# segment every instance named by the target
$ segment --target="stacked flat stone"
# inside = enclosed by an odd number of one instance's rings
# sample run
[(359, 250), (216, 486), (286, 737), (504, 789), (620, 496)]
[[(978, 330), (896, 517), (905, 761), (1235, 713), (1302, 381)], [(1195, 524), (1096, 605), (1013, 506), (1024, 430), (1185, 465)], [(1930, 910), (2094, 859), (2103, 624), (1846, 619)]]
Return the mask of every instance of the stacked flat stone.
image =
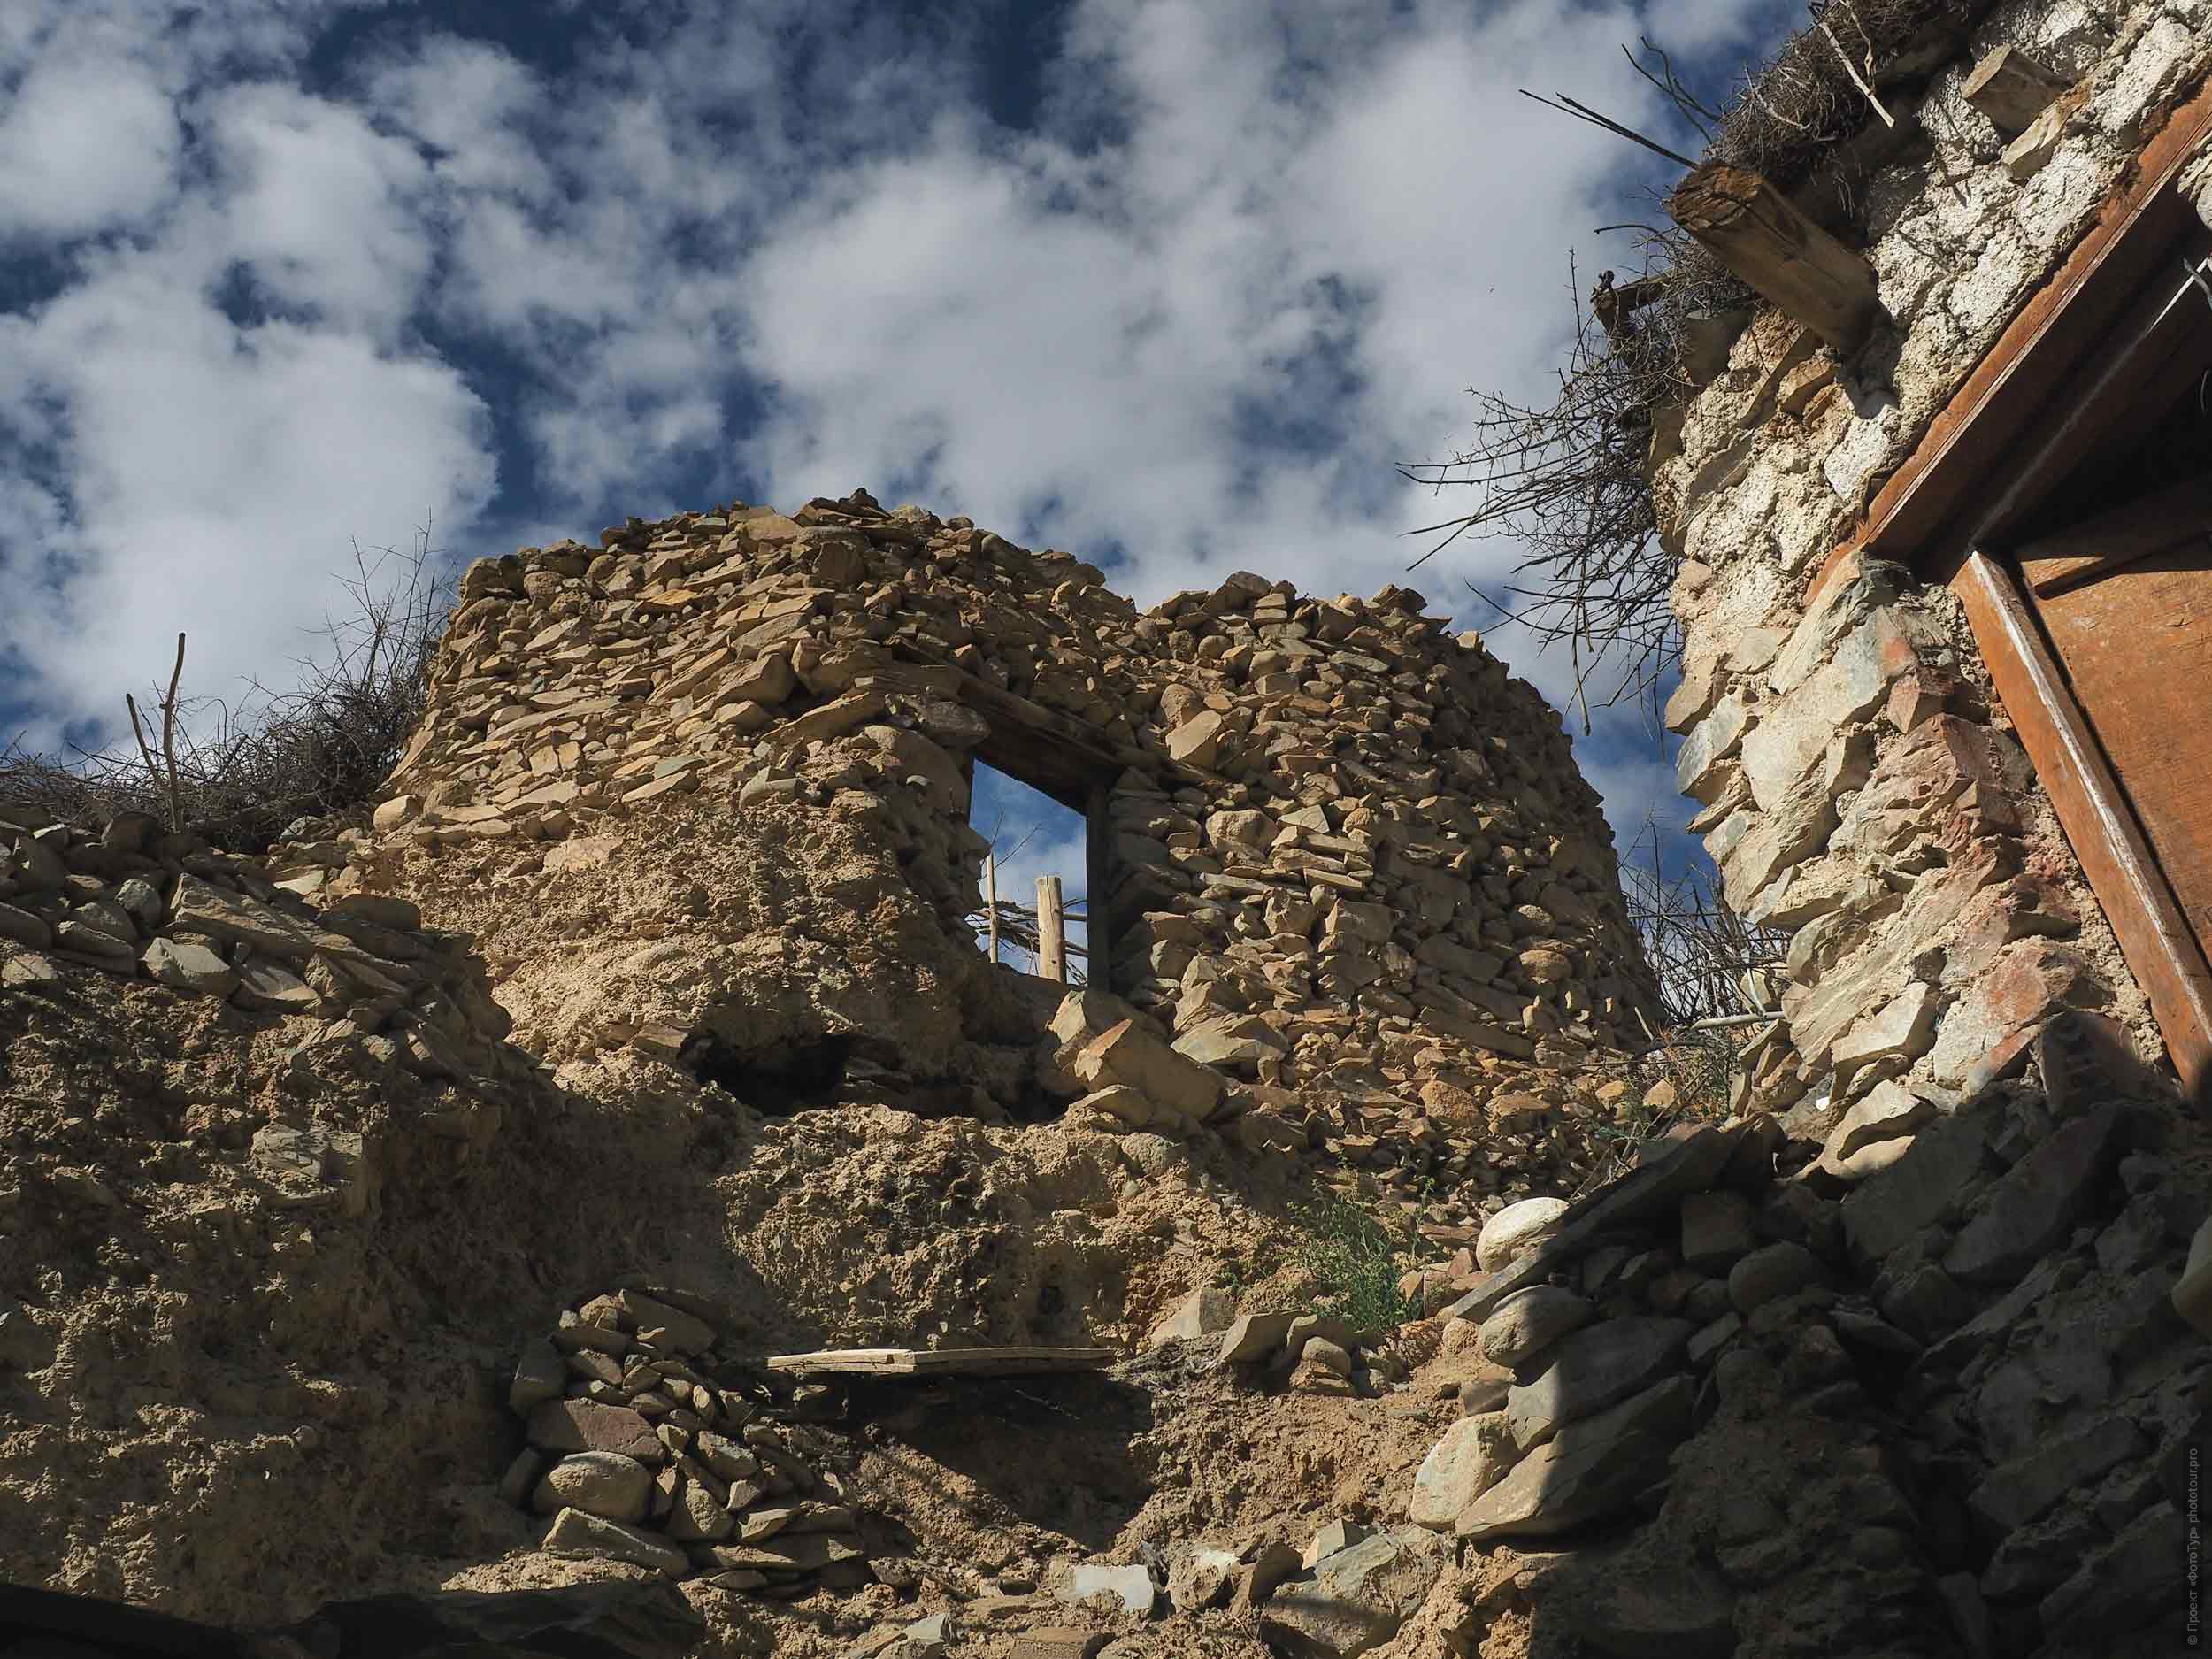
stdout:
[[(1807, 1589), (1839, 1558), (1895, 1568), (1881, 1592), (1906, 1619), (1916, 1598), (1942, 1600), (1962, 1629), (1996, 1629), (2002, 1652), (2141, 1621), (2153, 1587), (2182, 1568), (2175, 1519), (2200, 1424), (2202, 1336), (2177, 1317), (2189, 1237), (2207, 1209), (2202, 1183), (2155, 1150), (2168, 1137), (2155, 1103), (2108, 1081), (2060, 1095), (2001, 1090), (1909, 1141), (1899, 1157), (1855, 1184), (1832, 1174), (1810, 1141), (1787, 1142), (1773, 1119), (1697, 1129), (1571, 1206), (1540, 1199), (1496, 1216), (1477, 1248), (1490, 1271), (1449, 1310), (1439, 1348), (1485, 1363), (1459, 1390), (1463, 1412), (1420, 1466), (1409, 1504), (1411, 1522), (1479, 1543), (1530, 1541), (1655, 1509), (1682, 1442), (1795, 1415), (1860, 1436), (1863, 1446), (1832, 1483), (1824, 1471), (1782, 1514), (1747, 1502), (1720, 1527), (1714, 1556), (1723, 1585), (1747, 1596), (1802, 1573)], [(1965, 1557), (1903, 1547), (1946, 1502), (1971, 1517), (1986, 1548)]]
[(776, 1600), (870, 1582), (872, 1575), (849, 1508), (835, 1501), (834, 1485), (796, 1453), (787, 1431), (764, 1419), (759, 1402), (715, 1379), (726, 1370), (710, 1304), (669, 1287), (620, 1289), (561, 1313), (556, 1330), (525, 1348), (510, 1386), (509, 1406), (523, 1421), (526, 1443), (502, 1479), (503, 1496), (550, 1520), (541, 1547), (556, 1555), (627, 1562), (679, 1578), (700, 1576), (718, 1587)]
[(371, 1042), (378, 1055), (429, 1079), (457, 1079), (483, 1070), (482, 1043), (504, 1036), (511, 1022), (487, 993), (465, 938), (426, 930), (412, 902), (357, 891), (318, 906), (250, 857), (214, 851), (192, 833), (163, 833), (146, 814), (121, 814), (96, 829), (50, 821), (50, 814), (27, 804), (0, 803), (0, 985), (30, 991), (60, 989), (73, 971), (90, 970), (227, 1001), (245, 1011), (306, 1016), (342, 1025), (346, 1037)]
[[(1386, 1094), (1399, 1108), (1448, 1101), (1475, 1128), (1492, 1099), (1525, 1096), (1535, 1071), (1612, 1050), (1647, 1004), (1648, 977), (1620, 901), (1609, 830), (1574, 764), (1556, 713), (1467, 634), (1452, 639), (1409, 590), (1317, 601), (1248, 573), (1139, 613), (1089, 566), (910, 506), (887, 512), (859, 491), (786, 514), (743, 505), (606, 530), (597, 552), (572, 542), (472, 565), (434, 664), (429, 706), (362, 849), (315, 826), (285, 851), (287, 877), (343, 892), (372, 880), (379, 852), (511, 846), (516, 872), (564, 869), (567, 842), (645, 818), (673, 796), (727, 796), (733, 810), (795, 803), (852, 818), (897, 844), (902, 872), (956, 935), (979, 905), (983, 841), (967, 824), (966, 758), (997, 728), (1074, 735), (1102, 764), (1115, 950), (1092, 978), (1154, 1019), (1176, 1050), (1232, 1084), (1287, 1091), (1330, 1076), (1307, 1141), (1375, 1137), (1410, 1185), (1435, 1171), (1434, 1133), (1372, 1118)], [(1580, 1136), (1512, 1158), (1490, 1191), (1547, 1179), (1586, 1151)], [(618, 1036), (651, 1052), (676, 1054), (688, 1033), (657, 1025)], [(1232, 1088), (1196, 1115), (1217, 1120), (1269, 1102)]]

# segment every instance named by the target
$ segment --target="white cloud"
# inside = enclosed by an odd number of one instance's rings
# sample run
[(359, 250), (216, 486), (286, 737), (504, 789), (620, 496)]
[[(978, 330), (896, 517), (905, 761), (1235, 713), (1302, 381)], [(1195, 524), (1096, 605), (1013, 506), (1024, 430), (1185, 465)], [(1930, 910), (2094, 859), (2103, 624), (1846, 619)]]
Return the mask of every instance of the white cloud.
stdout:
[(229, 694), (248, 676), (284, 688), (349, 556), (348, 528), (365, 529), (364, 543), (404, 545), (423, 515), (466, 519), (484, 504), (493, 476), (479, 402), (447, 365), (382, 356), (363, 337), (280, 323), (241, 334), (190, 283), (172, 283), (149, 258), (117, 266), (0, 335), (0, 375), (34, 393), (4, 415), (20, 434), (50, 408), (56, 465), (67, 488), (19, 482), (67, 503), (65, 521), (0, 521), (0, 578), (16, 601), (0, 612), (0, 648), (28, 668), (41, 733), (50, 739), (59, 720), (114, 717), (122, 694), (166, 667), (178, 630), (189, 633), (189, 687)]
[(218, 202), (223, 253), (250, 264), (257, 280), (284, 305), (312, 311), (336, 324), (382, 335), (411, 311), (434, 253), (411, 199), (426, 183), (426, 170), (409, 143), (373, 133), (361, 114), (281, 86), (260, 84), (228, 90), (212, 101), (208, 115), (227, 177)]
[(41, 63), (16, 87), (0, 126), (0, 246), (21, 236), (55, 237), (86, 234), (151, 213), (168, 196), (182, 138), (171, 99), (136, 65), (72, 59)]

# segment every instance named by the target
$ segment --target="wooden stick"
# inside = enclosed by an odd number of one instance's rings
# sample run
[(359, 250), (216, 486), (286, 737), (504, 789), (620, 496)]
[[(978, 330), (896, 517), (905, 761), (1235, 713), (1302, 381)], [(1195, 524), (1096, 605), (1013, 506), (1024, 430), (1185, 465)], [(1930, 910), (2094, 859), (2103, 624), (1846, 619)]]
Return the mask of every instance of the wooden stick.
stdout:
[(164, 714), (163, 750), (167, 771), (171, 831), (177, 833), (182, 830), (180, 799), (173, 747), (173, 733), (178, 690), (186, 649), (186, 634), (181, 630), (178, 636), (176, 654), (171, 682), (162, 705)]
[(1870, 84), (1861, 74), (1823, 17), (1817, 20), (1820, 30), (1829, 41), (1849, 79), (1865, 97), (1886, 126), (1894, 127), (1895, 120), (1881, 102)]
[(995, 855), (987, 855), (984, 869), (987, 921), (987, 953), (989, 961), (996, 964), (1000, 960), (1000, 941)]
[(1063, 983), (1066, 980), (1066, 957), (1061, 879), (1056, 875), (1037, 878), (1039, 935), (1038, 968), (1041, 978)]

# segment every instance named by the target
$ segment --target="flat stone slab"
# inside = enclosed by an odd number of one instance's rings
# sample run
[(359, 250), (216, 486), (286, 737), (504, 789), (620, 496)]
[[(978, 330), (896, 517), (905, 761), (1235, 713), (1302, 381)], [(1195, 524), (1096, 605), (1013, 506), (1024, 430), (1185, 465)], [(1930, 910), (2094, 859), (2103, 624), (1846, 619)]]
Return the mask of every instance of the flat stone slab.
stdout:
[(2067, 1121), (2002, 1177), (1953, 1242), (1940, 1264), (1955, 1278), (1968, 1283), (2002, 1282), (2016, 1279), (2069, 1234), (2093, 1187), (2111, 1163), (2121, 1116), (2108, 1107)]
[(631, 1409), (585, 1400), (546, 1400), (533, 1409), (526, 1427), (526, 1440), (541, 1449), (564, 1453), (597, 1450), (618, 1453), (646, 1463), (657, 1463), (666, 1461), (666, 1450), (646, 1417)]
[(1676, 1376), (1578, 1423), (1570, 1424), (1524, 1458), (1510, 1473), (1460, 1516), (1454, 1530), (1463, 1539), (1552, 1535), (1614, 1512), (1665, 1475), (1672, 1450), (1689, 1432), (1695, 1387), (1687, 1377)]
[(828, 1350), (772, 1356), (767, 1363), (771, 1369), (793, 1374), (987, 1376), (1102, 1370), (1115, 1362), (1116, 1350), (1091, 1348), (1008, 1347), (927, 1350), (889, 1348)]
[(690, 1562), (684, 1551), (668, 1545), (651, 1534), (622, 1524), (591, 1516), (577, 1509), (565, 1509), (556, 1517), (541, 1547), (548, 1553), (565, 1556), (610, 1559), (657, 1570), (674, 1577), (690, 1571)]
[(1547, 1350), (1543, 1368), (1527, 1382), (1509, 1390), (1505, 1412), (1517, 1443), (1525, 1449), (1541, 1443), (1566, 1426), (1647, 1387), (1680, 1362), (1695, 1326), (1686, 1320), (1655, 1317), (1630, 1317), (1588, 1326), (1564, 1338)]
[(1419, 1528), (1407, 1528), (1371, 1536), (1322, 1559), (1309, 1571), (1281, 1582), (1262, 1607), (1261, 1628), (1281, 1650), (1295, 1655), (1347, 1659), (1387, 1640), (1424, 1602), (1441, 1568), (1441, 1554), (1435, 1540)]

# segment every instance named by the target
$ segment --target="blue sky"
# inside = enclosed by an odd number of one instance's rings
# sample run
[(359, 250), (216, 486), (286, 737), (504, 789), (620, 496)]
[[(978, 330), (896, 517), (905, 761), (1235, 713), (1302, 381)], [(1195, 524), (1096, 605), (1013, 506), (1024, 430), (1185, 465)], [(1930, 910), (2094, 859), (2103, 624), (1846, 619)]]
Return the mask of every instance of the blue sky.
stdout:
[[(1569, 667), (1495, 622), (1465, 584), (1497, 590), (1515, 557), (1507, 542), (1462, 544), (1409, 578), (1413, 527), (1464, 506), (1405, 484), (1392, 464), (1446, 457), (1469, 435), (1471, 385), (1538, 394), (1563, 354), (1569, 252), (1588, 278), (1632, 253), (1593, 227), (1646, 214), (1667, 165), (1515, 95), (1563, 90), (1686, 149), (1694, 143), (1617, 50), (1649, 35), (1715, 95), (1794, 19), (1769, 0), (1572, 5), (1316, 0), (991, 0), (380, 4), (375, 0), (11, 0), (0, 9), (0, 733), (47, 750), (116, 738), (123, 696), (165, 668), (178, 629), (192, 634), (188, 690), (233, 694), (248, 676), (283, 687), (357, 544), (406, 549), (423, 525), (450, 563), (734, 498), (786, 505), (861, 487), (1091, 558), (1141, 603), (1248, 567), (1327, 595), (1408, 580), (1563, 703)], [(1655, 805), (1679, 822), (1670, 768), (1636, 715), (1617, 714), (1577, 747), (1623, 833)]]

